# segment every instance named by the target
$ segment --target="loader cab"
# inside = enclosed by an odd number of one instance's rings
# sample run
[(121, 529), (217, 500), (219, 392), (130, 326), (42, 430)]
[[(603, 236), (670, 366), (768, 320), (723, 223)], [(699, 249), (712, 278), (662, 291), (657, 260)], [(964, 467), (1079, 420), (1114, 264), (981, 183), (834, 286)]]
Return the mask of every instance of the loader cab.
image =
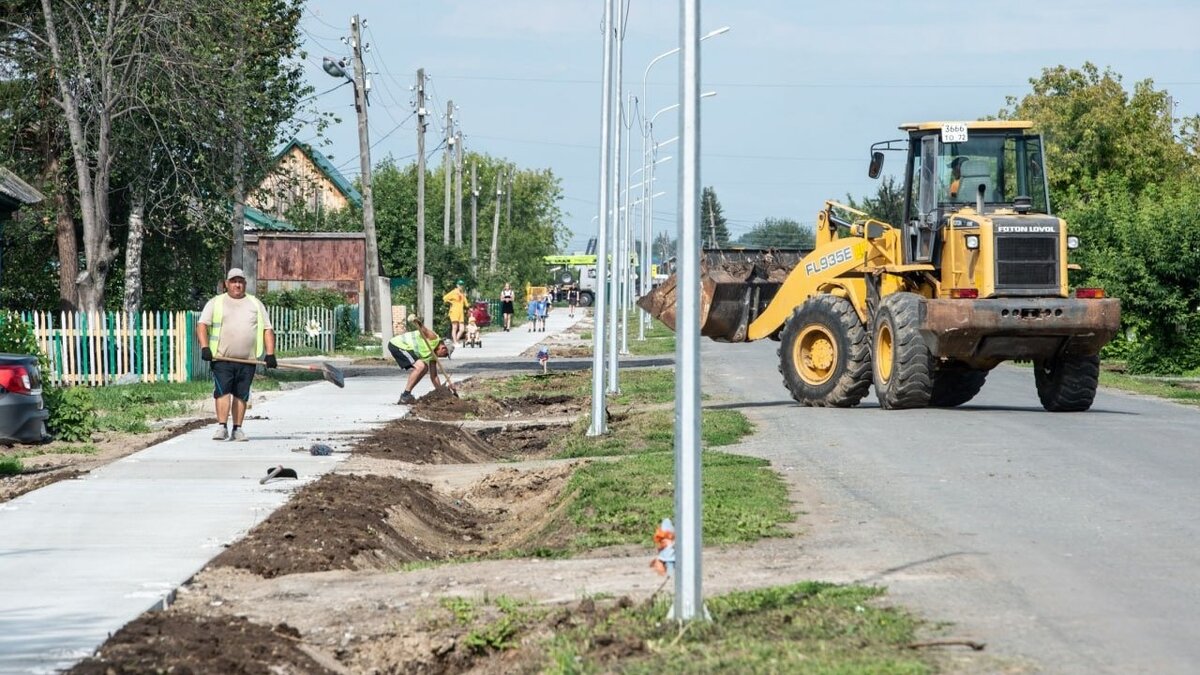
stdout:
[(905, 124), (900, 128), (909, 132), (904, 225), (904, 255), (906, 263), (939, 263), (939, 235), (952, 215), (968, 210), (979, 216), (1000, 212), (1023, 214), (1031, 212), (1049, 214), (1050, 208), (1041, 135), (1031, 132), (1030, 122), (990, 121), (974, 122)]

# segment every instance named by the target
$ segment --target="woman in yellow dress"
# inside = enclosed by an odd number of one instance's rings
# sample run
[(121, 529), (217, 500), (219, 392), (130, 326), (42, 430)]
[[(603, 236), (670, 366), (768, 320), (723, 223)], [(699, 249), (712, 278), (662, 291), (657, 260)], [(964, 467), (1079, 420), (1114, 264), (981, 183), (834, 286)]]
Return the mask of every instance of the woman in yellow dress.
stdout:
[(448, 317), (451, 324), (451, 340), (457, 345), (463, 339), (465, 314), (468, 301), (464, 289), (464, 281), (460, 279), (456, 284), (455, 288), (446, 293), (443, 297), (444, 302), (449, 304)]

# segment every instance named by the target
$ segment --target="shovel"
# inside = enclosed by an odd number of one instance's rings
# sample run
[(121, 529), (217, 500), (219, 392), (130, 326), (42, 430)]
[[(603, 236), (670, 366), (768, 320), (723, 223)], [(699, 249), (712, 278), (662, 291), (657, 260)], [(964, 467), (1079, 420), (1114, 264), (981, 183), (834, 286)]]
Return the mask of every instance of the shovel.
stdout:
[(438, 369), (439, 375), (444, 381), (445, 386), (447, 387), (456, 398), (461, 398), (458, 393), (451, 379), (448, 371), (440, 361), (439, 362)]
[[(321, 373), (324, 379), (340, 388), (344, 388), (344, 377), (342, 371), (328, 362), (324, 362), (319, 365), (310, 365), (278, 363), (278, 367), (296, 370), (303, 370)], [(214, 361), (223, 361), (253, 365), (266, 365), (264, 361), (220, 356), (214, 356)]]

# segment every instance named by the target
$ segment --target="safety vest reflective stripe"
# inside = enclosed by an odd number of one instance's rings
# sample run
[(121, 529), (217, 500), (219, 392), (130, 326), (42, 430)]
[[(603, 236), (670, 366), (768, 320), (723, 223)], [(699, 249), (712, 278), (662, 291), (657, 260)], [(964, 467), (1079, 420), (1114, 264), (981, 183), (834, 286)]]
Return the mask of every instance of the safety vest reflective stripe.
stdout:
[[(225, 293), (217, 297), (214, 302), (212, 322), (209, 328), (209, 344), (210, 350), (216, 353), (218, 348), (219, 338), (223, 321), (223, 300), (229, 296)], [(265, 352), (265, 317), (262, 304), (251, 294), (247, 294), (243, 297), (255, 302), (258, 316), (256, 338), (255, 357), (261, 357)]]

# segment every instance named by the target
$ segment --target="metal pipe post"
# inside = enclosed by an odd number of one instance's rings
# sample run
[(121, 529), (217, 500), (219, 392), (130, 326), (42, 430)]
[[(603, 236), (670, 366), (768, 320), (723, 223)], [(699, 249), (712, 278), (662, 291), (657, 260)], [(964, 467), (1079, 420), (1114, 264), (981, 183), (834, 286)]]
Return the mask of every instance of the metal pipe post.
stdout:
[(700, 0), (681, 0), (680, 37), (680, 135), (677, 317), (675, 451), (677, 557), (674, 614), (679, 622), (704, 618), (702, 591), (702, 512), (699, 321), (700, 256), (701, 252), (699, 233), (701, 190), (700, 162), (700, 71), (699, 36)]
[(611, 115), (612, 83), (613, 11), (614, 0), (605, 0), (602, 91), (601, 134), (601, 158), (599, 170), (599, 210), (597, 244), (597, 280), (594, 309), (591, 421), (587, 436), (605, 435), (607, 431), (604, 365), (605, 334), (604, 313), (606, 306), (606, 290), (604, 281), (607, 273), (607, 233), (606, 228), (609, 206), (609, 180), (611, 176), (610, 136), (612, 123)]

